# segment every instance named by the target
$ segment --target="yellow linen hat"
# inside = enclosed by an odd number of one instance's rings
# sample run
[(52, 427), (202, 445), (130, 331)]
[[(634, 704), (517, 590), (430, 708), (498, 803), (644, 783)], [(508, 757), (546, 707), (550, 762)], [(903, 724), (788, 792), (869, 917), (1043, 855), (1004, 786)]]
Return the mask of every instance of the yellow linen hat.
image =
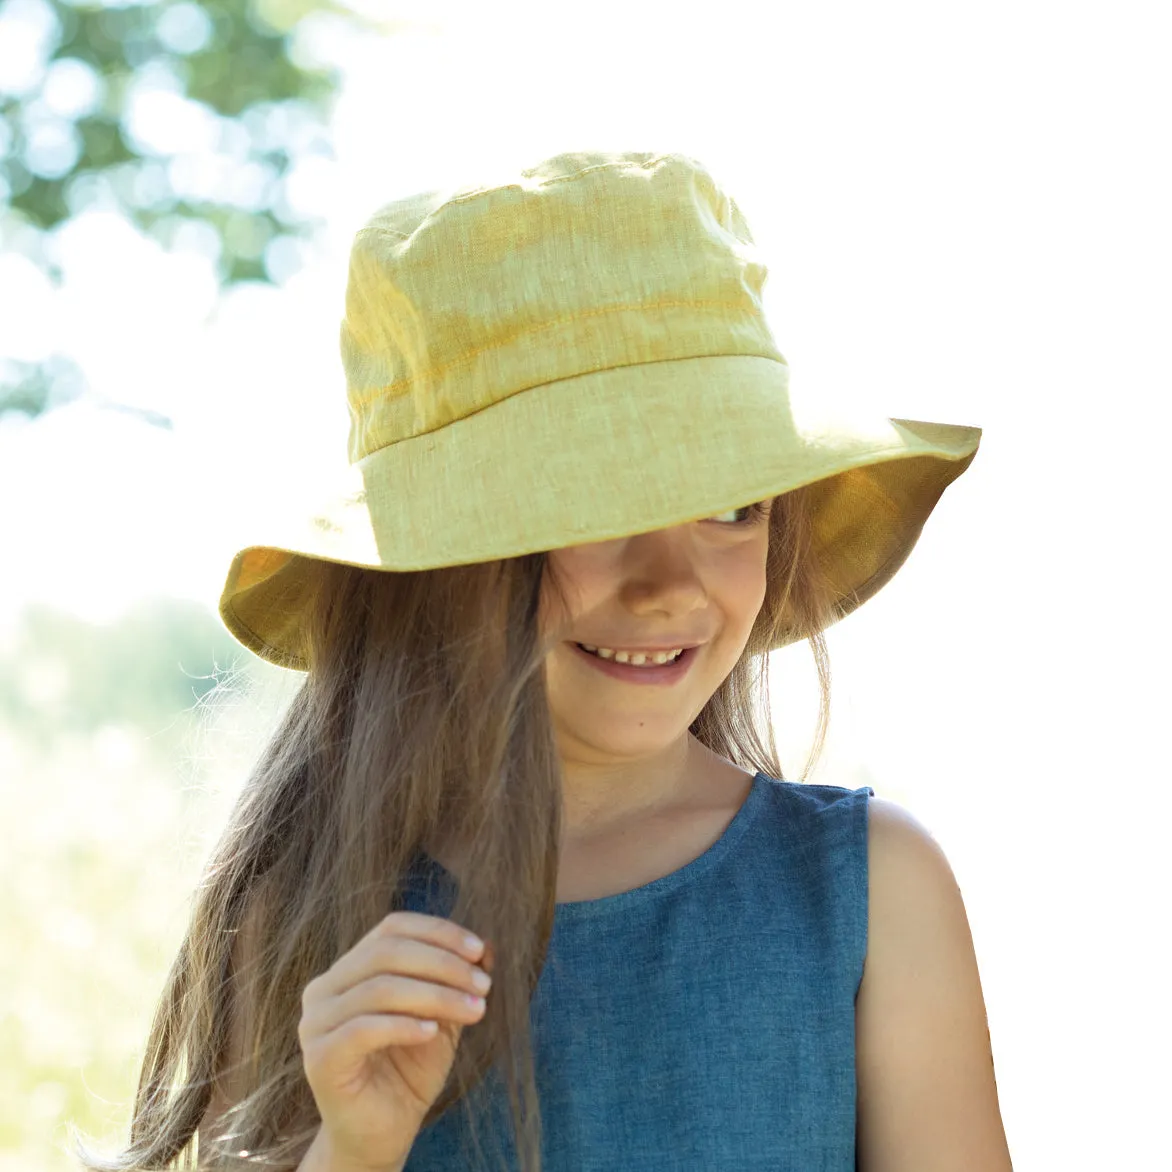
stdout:
[(980, 443), (980, 428), (882, 417), (838, 409), (789, 389), (789, 369), (764, 316), (761, 293), (768, 272), (740, 209), (701, 163), (680, 153), (586, 151), (560, 154), (496, 182), (417, 194), (382, 207), (356, 235), (351, 254), (341, 339), (350, 421), (348, 460), (316, 510), (283, 516), (279, 509), (231, 563), (218, 611), (235, 639), (271, 663), (306, 671), (300, 630), (310, 561), (321, 559), (393, 573), (480, 562), (637, 534), (701, 519), (813, 484), (816, 551), (848, 614), (878, 591), (904, 562), (945, 488), (968, 468)]

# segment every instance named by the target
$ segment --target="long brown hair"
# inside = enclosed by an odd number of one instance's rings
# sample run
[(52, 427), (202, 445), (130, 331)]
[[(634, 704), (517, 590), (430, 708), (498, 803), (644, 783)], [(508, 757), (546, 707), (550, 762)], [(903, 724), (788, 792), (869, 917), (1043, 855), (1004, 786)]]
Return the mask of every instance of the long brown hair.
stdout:
[[(424, 1126), (458, 1101), (470, 1112), (474, 1091), (494, 1063), (506, 1082), (521, 1172), (540, 1172), (540, 1122), (529, 1031), (530, 1000), (543, 967), (554, 918), (561, 814), (561, 775), (541, 669), (548, 647), (539, 634), (543, 584), (567, 603), (548, 556), (540, 553), (494, 562), (406, 573), (387, 573), (319, 562), (305, 629), (309, 670), (237, 799), (195, 894), (190, 924), (168, 976), (147, 1041), (127, 1147), (109, 1159), (75, 1143), (75, 1153), (89, 1172), (196, 1168), (194, 1135), (210, 1103), (217, 1071), (223, 1075), (234, 985), (247, 1003), (245, 1096), (225, 1117), (225, 1132), (212, 1143), (200, 1136), (199, 1168), (296, 1167), (321, 1123), (304, 1072), (297, 1033), (303, 989), (401, 902), (407, 873), (418, 851), (449, 838), (467, 846), (466, 869), (476, 882), (459, 884), (450, 917), (494, 944), (493, 994), (486, 1017), (463, 1032), (450, 1077)], [(836, 598), (813, 556), (806, 493), (800, 489), (777, 497), (770, 515), (765, 599), (741, 658), (689, 728), (698, 741), (736, 765), (783, 779), (769, 711), (768, 651), (782, 629), (810, 642), (822, 693), (815, 737), (802, 777), (821, 754), (828, 721), (830, 673), (822, 630), (837, 617)], [(255, 960), (248, 972), (232, 973), (232, 944), (247, 914), (257, 929)]]

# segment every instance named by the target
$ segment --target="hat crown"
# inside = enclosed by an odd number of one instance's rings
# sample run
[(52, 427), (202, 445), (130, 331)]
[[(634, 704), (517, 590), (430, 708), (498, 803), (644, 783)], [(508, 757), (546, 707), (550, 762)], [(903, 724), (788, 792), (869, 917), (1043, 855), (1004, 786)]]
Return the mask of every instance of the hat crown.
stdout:
[(350, 414), (349, 458), (354, 464), (387, 446), (445, 427), (524, 391), (596, 371), (631, 365), (721, 355), (753, 355), (785, 363), (767, 324), (760, 296), (768, 273), (738, 205), (699, 162), (679, 153), (600, 152), (562, 153), (493, 184), (417, 194), (382, 207), (357, 234), (351, 252), (341, 344)]

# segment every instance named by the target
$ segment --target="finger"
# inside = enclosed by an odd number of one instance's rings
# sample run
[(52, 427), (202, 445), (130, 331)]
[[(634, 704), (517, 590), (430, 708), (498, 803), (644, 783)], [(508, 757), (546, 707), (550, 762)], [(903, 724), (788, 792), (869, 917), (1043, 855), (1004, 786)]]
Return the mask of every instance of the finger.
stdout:
[(316, 1074), (321, 1071), (343, 1069), (355, 1066), (371, 1053), (392, 1046), (415, 1045), (434, 1039), (439, 1032), (437, 1023), (409, 1015), (387, 1014), (372, 1014), (353, 1018), (327, 1034), (305, 1040), (302, 1045), (306, 1071)]
[(348, 1021), (372, 1014), (408, 1014), (415, 1017), (469, 1025), (481, 1020), (485, 1011), (484, 998), (470, 992), (431, 982), (397, 975), (382, 974), (368, 979), (340, 996), (326, 1000), (306, 1013), (303, 1018), (305, 1032), (309, 1036), (320, 1036), (338, 1028)]
[(303, 995), (303, 1009), (308, 1012), (316, 1005), (329, 1004), (365, 982), (380, 976), (399, 976), (416, 979), (468, 992), (485, 993), (486, 989), (480, 987), (487, 976), (479, 967), (447, 950), (418, 940), (399, 937), (375, 942), (338, 962), (326, 981), (312, 982)]
[[(471, 948), (466, 941), (467, 932), (451, 921), (419, 913), (397, 912), (386, 917), (326, 971), (313, 979), (319, 991), (333, 995), (341, 992), (387, 966), (387, 960), (397, 955), (400, 945), (406, 941), (418, 941), (434, 949), (443, 950), (466, 963), (474, 963), (479, 957), (480, 947)], [(415, 962), (422, 958), (415, 952)]]

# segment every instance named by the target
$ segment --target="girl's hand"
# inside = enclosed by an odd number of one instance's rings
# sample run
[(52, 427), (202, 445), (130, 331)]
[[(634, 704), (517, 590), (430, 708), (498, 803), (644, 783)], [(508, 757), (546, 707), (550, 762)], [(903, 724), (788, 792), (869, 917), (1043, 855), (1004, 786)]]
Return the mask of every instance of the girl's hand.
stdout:
[[(488, 975), (476, 964), (485, 948), (466, 943), (466, 931), (451, 921), (420, 913), (397, 911), (387, 916), (348, 952), (304, 988), (299, 1033), (305, 1072), (321, 1116), (321, 1141), (347, 1169), (385, 1172), (402, 1167), (425, 1116), (447, 1079), (464, 1026), (479, 1021), (485, 1012), (466, 1001), (466, 994), (485, 994), (474, 982), (475, 974)], [(491, 947), (482, 962), (491, 971)], [(430, 1034), (422, 1026), (429, 1021), (438, 1025)]]

